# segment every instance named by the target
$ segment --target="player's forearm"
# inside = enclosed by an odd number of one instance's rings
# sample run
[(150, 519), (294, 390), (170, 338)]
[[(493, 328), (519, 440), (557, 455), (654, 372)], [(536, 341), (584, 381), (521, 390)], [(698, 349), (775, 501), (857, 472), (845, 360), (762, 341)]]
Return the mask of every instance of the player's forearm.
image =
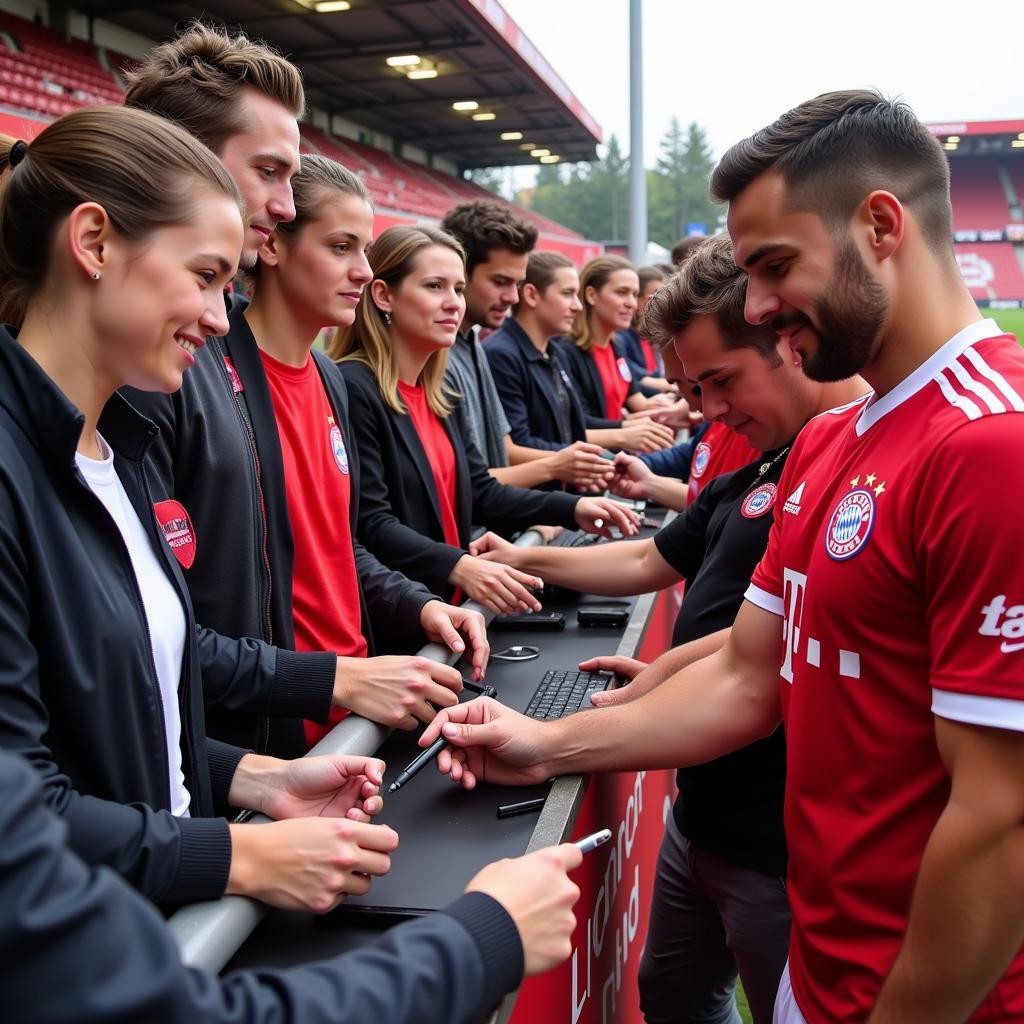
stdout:
[(772, 733), (780, 718), (777, 671), (772, 665), (758, 670), (739, 663), (728, 643), (723, 649), (695, 663), (635, 701), (581, 713), (551, 723), (544, 728), (542, 760), (554, 775), (599, 771), (674, 768), (712, 760)]
[(680, 578), (659, 555), (651, 540), (603, 544), (577, 549), (550, 547), (516, 549), (512, 564), (523, 571), (536, 574), (547, 582), (588, 593), (610, 596), (630, 596), (662, 588), (676, 582)]
[(657, 475), (653, 475), (644, 480), (644, 486), (648, 499), (661, 506), (680, 512), (687, 508), (688, 498), (688, 491), (687, 486), (679, 480)]
[(1024, 824), (994, 828), (972, 807), (949, 805), (936, 825), (922, 860), (903, 946), (869, 1019), (869, 1024), (962, 1024), (991, 991), (1024, 941), (1024, 828)]
[(659, 657), (643, 671), (644, 681), (649, 684), (648, 689), (653, 689), (691, 664), (709, 656), (720, 650), (728, 639), (731, 627), (670, 649)]

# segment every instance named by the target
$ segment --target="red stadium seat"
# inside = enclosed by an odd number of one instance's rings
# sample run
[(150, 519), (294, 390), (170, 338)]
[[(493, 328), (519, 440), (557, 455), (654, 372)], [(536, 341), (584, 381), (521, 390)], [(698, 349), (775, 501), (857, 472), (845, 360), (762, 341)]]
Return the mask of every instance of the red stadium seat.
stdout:
[(955, 249), (958, 265), (973, 297), (977, 300), (1024, 299), (1024, 277), (1014, 245), (1004, 242), (975, 244), (957, 243)]

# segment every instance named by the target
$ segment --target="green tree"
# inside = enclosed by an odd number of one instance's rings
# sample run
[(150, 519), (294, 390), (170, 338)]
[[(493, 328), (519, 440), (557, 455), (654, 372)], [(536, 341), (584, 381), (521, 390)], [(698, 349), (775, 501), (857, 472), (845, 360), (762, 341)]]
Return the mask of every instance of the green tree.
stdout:
[(503, 168), (477, 168), (470, 171), (469, 177), (471, 181), (489, 191), (496, 196), (507, 198), (506, 191), (506, 176)]
[(628, 225), (628, 157), (624, 156), (617, 138), (613, 134), (598, 161), (591, 164), (577, 164), (555, 176), (541, 175), (552, 168), (542, 168), (539, 173), (531, 207), (538, 213), (566, 225), (589, 238), (603, 240), (624, 238)]
[(649, 233), (652, 240), (669, 248), (685, 234), (687, 222), (703, 222), (710, 232), (716, 230), (722, 211), (710, 198), (708, 184), (714, 165), (713, 154), (704, 129), (694, 121), (685, 132), (674, 117), (660, 144), (660, 154), (653, 171), (648, 173), (648, 207)]

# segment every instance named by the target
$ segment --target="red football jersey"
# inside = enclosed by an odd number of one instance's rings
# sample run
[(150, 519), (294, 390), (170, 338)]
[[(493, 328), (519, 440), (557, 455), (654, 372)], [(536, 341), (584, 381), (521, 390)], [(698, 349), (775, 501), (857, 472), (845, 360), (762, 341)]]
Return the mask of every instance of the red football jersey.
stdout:
[(715, 478), (743, 467), (759, 457), (762, 453), (752, 447), (746, 439), (721, 422), (713, 422), (700, 438), (693, 454), (688, 485), (688, 502), (692, 503), (703, 488)]
[[(1024, 491), (1024, 351), (989, 320), (965, 328), (887, 395), (875, 402), (868, 398), (814, 418), (799, 435), (782, 476), (771, 539), (746, 596), (753, 604), (784, 617), (781, 689), (788, 753), (785, 823), (790, 850), (790, 894), (793, 912), (790, 971), (796, 1002), (809, 1024), (865, 1020), (900, 949), (923, 849), (949, 796), (949, 779), (936, 747), (933, 716), (1024, 732), (1024, 578), (1020, 571), (1018, 522)], [(1024, 1021), (1024, 957), (1021, 952), (971, 1022)]]
[[(277, 425), (284, 468), (287, 507), (294, 549), (292, 595), (295, 648), (299, 651), (331, 651), (347, 657), (366, 657), (368, 647), (362, 632), (361, 603), (349, 517), (351, 495), (346, 439), (335, 419), (320, 375), (312, 356), (302, 368), (291, 367), (261, 352)], [(327, 725), (306, 721), (305, 737), (312, 746), (348, 713), (342, 709), (332, 707)]]

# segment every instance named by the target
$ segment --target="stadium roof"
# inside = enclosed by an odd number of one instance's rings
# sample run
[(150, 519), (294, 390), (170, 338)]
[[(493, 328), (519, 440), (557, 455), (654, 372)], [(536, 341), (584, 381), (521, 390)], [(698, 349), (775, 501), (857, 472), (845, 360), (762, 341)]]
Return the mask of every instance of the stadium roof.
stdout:
[[(334, 6), (329, 0), (212, 0), (201, 9), (204, 18), (239, 27), (279, 48), (303, 70), (309, 104), (450, 160), (461, 168), (538, 163), (521, 145), (531, 143), (567, 161), (592, 160), (602, 136), (600, 127), (496, 0), (350, 0), (351, 10), (320, 12), (316, 9)], [(142, 3), (137, 0), (90, 0), (86, 13), (154, 39), (164, 39), (200, 11), (195, 5), (181, 3)], [(388, 66), (387, 57), (420, 57), (419, 71), (437, 70), (436, 78), (410, 79), (407, 68)], [(477, 110), (456, 112), (452, 103), (475, 100)], [(501, 132), (523, 132), (521, 138), (502, 141)], [(493, 120), (473, 120), (473, 114), (494, 114)]]
[(1024, 120), (999, 120), (995, 121), (930, 123), (925, 125), (931, 133), (940, 139), (947, 154), (952, 157), (1002, 156), (1007, 155), (1024, 156)]

